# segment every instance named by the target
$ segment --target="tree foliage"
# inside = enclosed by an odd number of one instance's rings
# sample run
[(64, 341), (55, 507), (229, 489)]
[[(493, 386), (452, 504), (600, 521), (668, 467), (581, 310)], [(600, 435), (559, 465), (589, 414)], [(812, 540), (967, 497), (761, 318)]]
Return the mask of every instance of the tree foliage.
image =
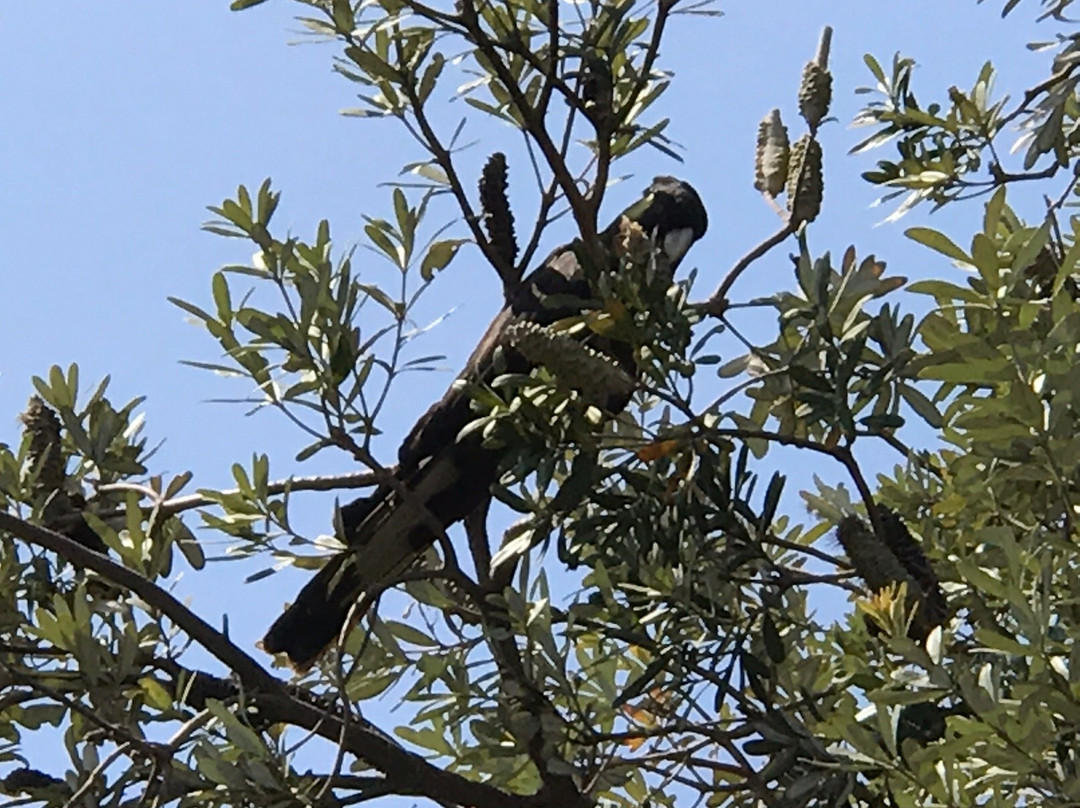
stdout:
[[(961, 238), (922, 227), (906, 231), (940, 266), (940, 277), (905, 287), (933, 304), (918, 322), (882, 261), (848, 248), (814, 255), (808, 241), (824, 197), (818, 128), (829, 119), (828, 31), (796, 86), (805, 129), (792, 143), (778, 111), (758, 131), (755, 184), (779, 215), (778, 232), (748, 250), (708, 296), (695, 273), (670, 285), (655, 272), (646, 233), (628, 231), (610, 257), (597, 231), (613, 164), (642, 146), (674, 153), (650, 107), (672, 80), (657, 58), (673, 16), (714, 12), (689, 0), (564, 4), (545, 0), (461, 1), (451, 11), (412, 0), (306, 0), (304, 25), (339, 50), (334, 68), (362, 92), (358, 116), (392, 118), (426, 153), (391, 187), (385, 217), (367, 217), (365, 252), (337, 248), (324, 220), (308, 238), (280, 232), (272, 219), (280, 197), (268, 180), (214, 206), (209, 230), (254, 244), (255, 260), (213, 274), (209, 307), (175, 300), (219, 345), (219, 361), (191, 363), (246, 383), (252, 406), (277, 411), (311, 439), (297, 459), (343, 450), (359, 467), (351, 476), (274, 480), (267, 455), (233, 465), (236, 488), (184, 494), (192, 475), (155, 475), (138, 404), (114, 405), (105, 382), (85, 396), (75, 366), (36, 378), (21, 437), (0, 448), (0, 786), (21, 805), (348, 805), (397, 794), (458, 806), (717, 805), (1072, 805), (1080, 802), (1079, 530), (1080, 248), (1073, 214), (1080, 166), (1078, 40), (1057, 35), (1047, 79), (1016, 100), (995, 96), (990, 62), (966, 91), (952, 86), (937, 103), (920, 103), (911, 59), (898, 55), (888, 69), (868, 54), (871, 99), (857, 121), (873, 130), (854, 150), (878, 149), (882, 160), (865, 178), (899, 201), (893, 219), (919, 204), (984, 206), (982, 231)], [(508, 529), (483, 509), (423, 561), (360, 600), (354, 628), (314, 670), (290, 680), (168, 593), (174, 564), (204, 568), (196, 521), (267, 577), (283, 564), (315, 569), (331, 539), (306, 537), (289, 516), (295, 496), (373, 486), (388, 473), (372, 449), (395, 381), (438, 358), (413, 356), (417, 303), (457, 254), (481, 254), (506, 289), (536, 262), (547, 231), (559, 216), (570, 216), (582, 259), (621, 270), (598, 281), (603, 306), (559, 327), (617, 336), (632, 346), (639, 371), (633, 407), (608, 420), (578, 383), (545, 366), (470, 390), (483, 439), (507, 450), (494, 498), (516, 513)], [(431, 107), (457, 95), (478, 119), (497, 119), (522, 132), (526, 149), (508, 175), (535, 180), (536, 221), (509, 210), (507, 157), (490, 159), (478, 194), (460, 168), (464, 127), (439, 132)], [(851, 485), (801, 492), (811, 517), (801, 525), (780, 510), (786, 477), (762, 472), (761, 459), (777, 445), (844, 470)], [(760, 301), (735, 297), (742, 272), (794, 243), (794, 285)], [(775, 339), (754, 345), (737, 328), (744, 308), (776, 315)], [(1024, 181), (1045, 188), (1046, 207), (1025, 212), (1010, 206), (1011, 187)], [(811, 607), (816, 592), (849, 594), (855, 606), (837, 622)], [(406, 706), (394, 728), (371, 723), (364, 704), (378, 698)], [(450, 199), (462, 215), (453, 230), (429, 224), (431, 202)], [(359, 266), (386, 260), (399, 272), (395, 286), (363, 281)], [(870, 450), (895, 453), (894, 470), (868, 480), (861, 460)], [(50, 760), (27, 758), (24, 743), (37, 734), (55, 738)], [(1058, 23), (1072, 0), (1042, 3)], [(215, 660), (207, 671), (192, 662), (194, 645)]]

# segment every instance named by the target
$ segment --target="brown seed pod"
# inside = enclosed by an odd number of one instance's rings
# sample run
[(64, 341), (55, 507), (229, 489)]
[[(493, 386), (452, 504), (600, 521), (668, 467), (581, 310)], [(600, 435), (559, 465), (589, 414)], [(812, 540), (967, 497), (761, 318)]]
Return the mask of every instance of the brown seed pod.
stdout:
[(795, 225), (813, 221), (820, 212), (823, 195), (822, 149), (819, 143), (809, 134), (803, 134), (792, 147), (787, 180), (787, 208)]
[(63, 488), (65, 477), (64, 459), (62, 454), (61, 425), (60, 420), (56, 413), (44, 403), (42, 399), (35, 395), (30, 398), (26, 411), (19, 416), (25, 431), (30, 437), (28, 456), (31, 468), (37, 468), (37, 475), (33, 484), (33, 493), (43, 499)]
[(934, 627), (943, 623), (947, 616), (947, 606), (929, 562), (899, 517), (887, 509), (881, 508), (878, 512), (885, 534), (884, 542), (856, 515), (847, 516), (838, 526), (837, 537), (855, 571), (873, 592), (877, 592), (905, 582), (909, 607), (919, 606), (908, 632), (909, 637), (920, 642), (924, 641)]
[(831, 101), (832, 87), (832, 78), (830, 72), (816, 61), (809, 61), (804, 68), (798, 95), (799, 109), (800, 113), (812, 131), (815, 131), (827, 115)]
[(947, 614), (947, 605), (936, 575), (927, 557), (904, 523), (895, 512), (885, 506), (878, 506), (878, 517), (884, 531), (884, 538), (890, 550), (920, 587), (923, 594), (922, 614), (931, 625), (938, 625), (945, 621)]
[(507, 195), (507, 162), (504, 154), (497, 152), (490, 156), (484, 167), (479, 185), (479, 190), (484, 222), (491, 244), (502, 265), (498, 268), (506, 284), (507, 274), (513, 270), (518, 248), (514, 227), (514, 220)]
[(506, 336), (507, 343), (531, 362), (542, 365), (552, 372), (561, 382), (580, 392), (587, 402), (598, 405), (604, 405), (610, 396), (630, 394), (634, 387), (634, 380), (608, 356), (585, 345), (567, 334), (527, 322), (509, 326)]
[(37, 470), (32, 489), (35, 506), (40, 506), (43, 524), (98, 552), (106, 552), (106, 545), (87, 523), (81, 513), (86, 501), (80, 492), (71, 493), (67, 490), (65, 460), (62, 449), (61, 422), (56, 413), (37, 396), (32, 396), (24, 413), (20, 416), (25, 432), (30, 435), (29, 459), (31, 469)]
[(776, 197), (783, 191), (788, 174), (790, 147), (787, 129), (782, 122), (779, 109), (774, 109), (759, 123), (755, 156), (755, 175), (754, 188), (771, 197)]
[(881, 541), (862, 519), (851, 514), (839, 523), (837, 537), (855, 571), (871, 590), (875, 592), (900, 582), (907, 581), (909, 585), (909, 592), (917, 584), (894, 554)]

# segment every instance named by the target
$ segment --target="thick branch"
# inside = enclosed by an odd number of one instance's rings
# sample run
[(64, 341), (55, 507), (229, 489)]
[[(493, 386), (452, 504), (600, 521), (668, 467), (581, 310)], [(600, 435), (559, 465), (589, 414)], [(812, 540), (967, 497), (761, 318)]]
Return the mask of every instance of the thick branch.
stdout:
[(288, 723), (305, 729), (335, 743), (341, 742), (346, 750), (401, 784), (401, 794), (421, 795), (438, 802), (444, 801), (481, 808), (541, 808), (541, 798), (511, 795), (489, 785), (470, 781), (458, 775), (433, 766), (421, 757), (404, 749), (369, 723), (355, 716), (346, 723), (323, 706), (305, 700), (246, 653), (170, 594), (143, 576), (59, 534), (33, 525), (6, 513), (0, 513), (0, 529), (31, 543), (57, 553), (75, 565), (93, 571), (133, 592), (151, 607), (157, 609), (234, 673), (243, 687), (257, 701), (261, 713), (274, 723)]

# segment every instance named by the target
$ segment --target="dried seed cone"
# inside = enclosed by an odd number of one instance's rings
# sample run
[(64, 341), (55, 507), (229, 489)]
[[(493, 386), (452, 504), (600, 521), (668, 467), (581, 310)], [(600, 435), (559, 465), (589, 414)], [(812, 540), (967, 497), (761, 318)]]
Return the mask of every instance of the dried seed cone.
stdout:
[(798, 96), (800, 113), (812, 131), (815, 131), (827, 114), (831, 103), (832, 81), (831, 73), (815, 61), (809, 61), (804, 68)]
[(65, 478), (65, 465), (62, 451), (60, 419), (54, 411), (45, 405), (41, 398), (33, 396), (29, 401), (26, 411), (20, 417), (25, 431), (30, 437), (30, 445), (28, 455), (31, 468), (38, 468), (38, 473), (33, 485), (33, 491), (36, 497), (44, 498), (63, 489)]
[(91, 549), (101, 552), (107, 551), (104, 542), (88, 525), (80, 512), (84, 504), (81, 494), (71, 495), (66, 488), (66, 465), (62, 450), (61, 422), (56, 413), (37, 396), (32, 396), (28, 404), (27, 409), (20, 417), (25, 431), (30, 437), (28, 456), (31, 468), (38, 470), (32, 489), (35, 506), (41, 506), (42, 520), (45, 526), (58, 531)]
[(947, 616), (947, 605), (936, 575), (927, 557), (904, 523), (896, 513), (887, 507), (878, 506), (879, 519), (884, 530), (884, 538), (890, 550), (920, 587), (924, 596), (923, 603), (923, 614), (933, 626), (944, 622)]
[(518, 251), (513, 218), (507, 195), (507, 162), (504, 154), (497, 152), (490, 156), (482, 172), (479, 188), (484, 223), (492, 246), (506, 269), (513, 267)]
[(852, 515), (845, 518), (838, 526), (837, 537), (852, 566), (868, 587), (875, 592), (899, 582), (908, 581), (909, 591), (917, 585), (897, 558), (859, 517)]
[(612, 123), (613, 87), (611, 67), (608, 61), (595, 53), (591, 52), (582, 58), (582, 98), (585, 103), (585, 113), (600, 131), (607, 131)]
[(908, 607), (919, 604), (919, 609), (909, 629), (909, 637), (923, 642), (933, 627), (942, 624), (946, 616), (946, 605), (928, 561), (902, 521), (892, 512), (882, 508), (879, 512), (886, 535), (885, 543), (857, 516), (848, 516), (838, 526), (837, 537), (852, 566), (870, 589), (876, 592), (900, 583), (907, 583)]
[(822, 151), (819, 143), (809, 134), (803, 134), (792, 147), (787, 180), (787, 208), (795, 225), (813, 221), (820, 212), (823, 195)]
[(507, 344), (519, 352), (531, 362), (544, 366), (568, 386), (579, 391), (588, 403), (603, 406), (611, 396), (628, 394), (633, 390), (634, 380), (608, 356), (587, 346), (570, 336), (533, 323), (518, 323), (507, 328)]
[(782, 122), (779, 109), (773, 109), (759, 124), (755, 157), (755, 176), (754, 187), (759, 191), (775, 198), (783, 191), (788, 174), (790, 147), (787, 129)]

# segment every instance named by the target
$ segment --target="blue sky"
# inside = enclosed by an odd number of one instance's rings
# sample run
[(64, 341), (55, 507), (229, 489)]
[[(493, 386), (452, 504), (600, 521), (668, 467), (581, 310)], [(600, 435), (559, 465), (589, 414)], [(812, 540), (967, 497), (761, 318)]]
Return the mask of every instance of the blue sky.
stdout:
[[(111, 373), (114, 403), (144, 394), (150, 441), (165, 440), (154, 467), (169, 474), (192, 469), (196, 485), (228, 487), (232, 462), (248, 463), (253, 451), (270, 453), (272, 478), (350, 470), (349, 458), (326, 456), (302, 465), (292, 459), (305, 440), (284, 418), (269, 412), (246, 418), (241, 407), (207, 402), (248, 392), (232, 382), (180, 365), (178, 359), (218, 360), (215, 344), (165, 300), (168, 294), (208, 305), (210, 274), (221, 265), (250, 260), (250, 247), (200, 232), (207, 206), (270, 175), (284, 198), (275, 223), (307, 236), (320, 218), (328, 218), (343, 250), (362, 238), (363, 215), (388, 215), (388, 193), (375, 187), (422, 154), (391, 123), (340, 117), (337, 110), (356, 105), (354, 87), (330, 70), (334, 45), (287, 46), (298, 37), (300, 5), (277, 0), (245, 13), (231, 13), (225, 0), (144, 4), (67, 2), (5, 4), (0, 14), (0, 194), (0, 270), (5, 281), (0, 310), (0, 440), (18, 441), (17, 417), (31, 392), (30, 375), (44, 375), (51, 364), (80, 363), (84, 387)], [(625, 166), (636, 177), (610, 193), (612, 215), (657, 173), (672, 173), (694, 182), (710, 211), (711, 230), (690, 256), (702, 274), (701, 293), (711, 290), (736, 258), (777, 228), (776, 217), (752, 188), (752, 153), (757, 121), (775, 105), (798, 133), (795, 97), (802, 65), (813, 55), (821, 25), (833, 25), (834, 116), (821, 134), (826, 156), (825, 212), (811, 230), (812, 248), (840, 253), (849, 244), (888, 260), (890, 272), (916, 277), (951, 271), (941, 258), (904, 241), (903, 228), (927, 222), (924, 212), (878, 227), (884, 210), (869, 208), (877, 192), (858, 177), (877, 158), (844, 156), (866, 134), (847, 125), (867, 97), (853, 95), (854, 87), (871, 83), (861, 55), (871, 51), (885, 64), (898, 49), (919, 62), (915, 85), (922, 100), (943, 99), (949, 84), (969, 88), (984, 60), (993, 59), (1002, 73), (998, 91), (1015, 95), (1046, 75), (1047, 55), (1027, 52), (1025, 42), (1050, 38), (1053, 30), (1033, 25), (1034, 3), (1002, 22), (999, 2), (928, 0), (898, 3), (779, 0), (771, 3), (721, 2), (722, 19), (677, 18), (669, 30), (660, 63), (677, 74), (655, 117), (672, 116), (669, 135), (687, 148), (683, 165), (645, 148)], [(455, 312), (417, 351), (448, 354), (447, 373), (417, 375), (399, 391), (384, 431), (398, 437), (445, 387), (499, 304), (498, 282), (465, 250), (428, 295), (429, 313)], [(245, 587), (240, 581), (251, 570), (227, 565), (185, 577), (178, 587), (213, 624), (229, 611), (233, 637), (250, 646), (303, 579), (288, 573)], [(735, 292), (747, 299), (791, 284), (786, 246), (753, 269)], [(965, 240), (982, 207), (974, 203), (928, 222)], [(505, 140), (511, 157), (511, 179), (527, 176), (508, 131), (487, 129), (492, 137), (467, 158), (474, 165)], [(301, 512), (312, 534), (329, 530), (330, 496), (306, 495)], [(465, 108), (459, 103), (436, 110), (436, 121), (448, 134)], [(392, 441), (384, 445), (383, 460), (392, 461)], [(836, 482), (840, 470), (820, 469)]]

